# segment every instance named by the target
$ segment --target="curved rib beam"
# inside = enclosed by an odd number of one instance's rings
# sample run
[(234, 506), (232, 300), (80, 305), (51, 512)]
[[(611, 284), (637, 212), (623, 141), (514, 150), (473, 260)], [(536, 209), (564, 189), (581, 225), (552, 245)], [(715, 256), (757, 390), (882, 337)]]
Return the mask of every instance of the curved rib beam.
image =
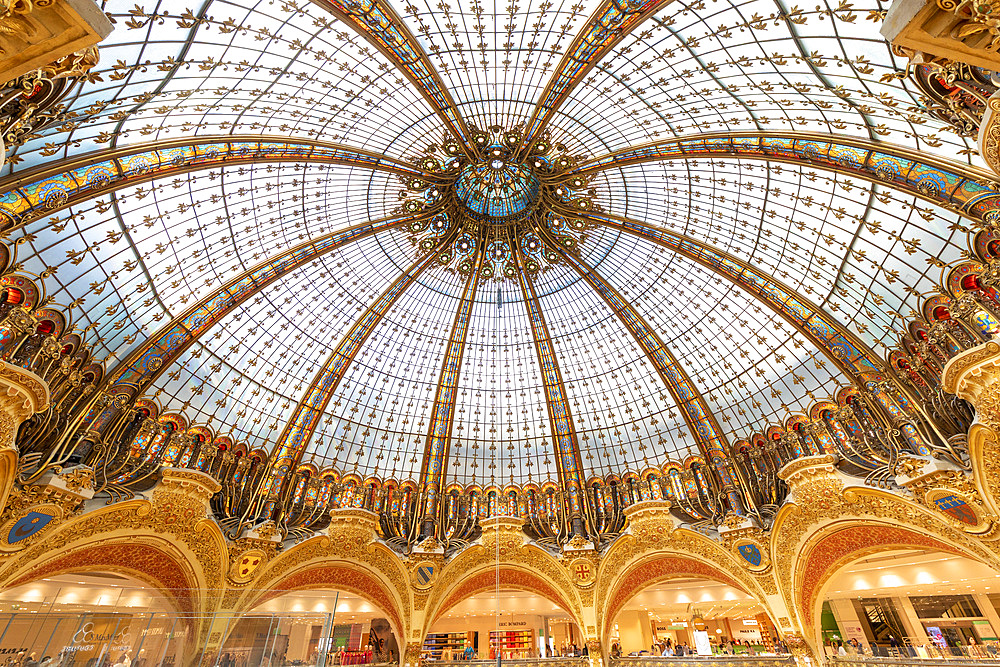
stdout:
[(444, 358), (430, 418), (430, 424), (419, 479), (427, 494), (424, 515), (425, 527), (427, 521), (433, 521), (437, 514), (437, 505), (444, 477), (444, 467), (448, 457), (457, 396), (457, 385), (469, 328), (471, 307), (474, 303), (480, 280), (480, 271), (483, 254), (482, 244), (477, 244), (473, 267), (464, 287), (454, 319)]
[(627, 165), (665, 160), (722, 157), (746, 158), (806, 165), (857, 177), (911, 194), (977, 221), (992, 221), (1000, 216), (1000, 192), (991, 185), (995, 176), (973, 167), (889, 144), (876, 143), (857, 138), (815, 133), (790, 133), (735, 132), (731, 133), (708, 133), (670, 139), (627, 149), (585, 162), (568, 173), (590, 174)]
[(340, 231), (323, 235), (294, 247), (266, 260), (228, 281), (213, 292), (186, 309), (130, 353), (104, 380), (103, 385), (115, 399), (87, 416), (88, 431), (100, 434), (111, 421), (131, 400), (140, 395), (164, 372), (202, 335), (234, 309), (282, 277), (326, 254), (381, 231), (402, 226), (431, 213), (416, 216), (408, 215), (391, 217), (352, 226)]
[(717, 472), (729, 496), (734, 510), (743, 511), (731, 476), (724, 463), (728, 446), (719, 426), (704, 399), (682, 367), (661, 339), (636, 310), (608, 283), (581, 260), (562, 249), (553, 239), (546, 234), (550, 245), (601, 297), (627, 328), (660, 376), (681, 411), (688, 426), (692, 432), (699, 449)]
[(449, 243), (455, 232), (454, 228), (447, 233), (444, 241), (439, 243), (394, 280), (386, 290), (371, 304), (346, 333), (307, 388), (276, 443), (272, 459), (275, 463), (275, 469), (280, 476), (296, 468), (314, 432), (319, 419), (346, 373), (355, 356), (374, 329), (407, 288), (411, 286), (425, 269), (438, 259), (437, 249)]
[(258, 163), (305, 162), (354, 166), (432, 182), (440, 178), (389, 157), (333, 143), (304, 140), (291, 141), (278, 137), (233, 136), (190, 138), (135, 145), (112, 151), (100, 151), (47, 165), (0, 181), (0, 229), (8, 231), (42, 215), (48, 215), (72, 205), (127, 187), (196, 170)]
[(107, 377), (106, 386), (112, 386), (115, 394), (127, 392), (133, 397), (140, 394), (204, 333), (234, 309), (282, 277), (328, 253), (382, 231), (402, 226), (430, 214), (393, 216), (352, 226), (340, 231), (322, 235), (276, 255), (235, 277), (185, 310), (135, 350)]
[(592, 14), (582, 30), (573, 40), (543, 91), (529, 120), (519, 153), (519, 159), (523, 160), (561, 105), (580, 81), (626, 36), (654, 12), (669, 4), (672, 0), (605, 0)]
[(744, 290), (787, 321), (807, 338), (847, 375), (863, 382), (882, 380), (883, 363), (871, 349), (819, 307), (793, 289), (742, 260), (693, 238), (631, 219), (600, 213), (571, 213), (574, 217), (585, 220), (645, 239), (679, 254), (705, 267)]
[[(576, 433), (573, 424), (565, 387), (555, 353), (550, 332), (541, 309), (534, 286), (523, 270), (518, 270), (519, 281), (531, 325), (533, 338), (543, 379), (543, 384), (556, 450), (561, 486), (569, 495), (571, 514), (578, 515), (582, 510), (582, 500), (580, 496), (584, 487), (583, 465)], [(518, 259), (518, 252), (513, 255)]]
[(326, 9), (361, 35), (393, 63), (397, 68), (417, 89), (460, 144), (467, 157), (473, 161), (476, 156), (471, 133), (460, 113), (457, 105), (427, 56), (402, 20), (384, 0), (312, 0), (317, 4)]

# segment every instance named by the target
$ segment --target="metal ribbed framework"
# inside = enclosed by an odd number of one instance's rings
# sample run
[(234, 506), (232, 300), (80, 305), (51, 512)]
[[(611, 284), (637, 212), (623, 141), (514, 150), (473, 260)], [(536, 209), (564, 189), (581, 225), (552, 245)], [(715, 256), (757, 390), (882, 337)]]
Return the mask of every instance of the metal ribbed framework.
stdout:
[(578, 516), (582, 510), (582, 495), (585, 482), (582, 462), (571, 411), (567, 398), (567, 391), (562, 376), (550, 333), (533, 284), (522, 272), (519, 276), (519, 283), (527, 310), (539, 363), (543, 376), (543, 385), (551, 423), (556, 455), (558, 459), (559, 480), (568, 497), (571, 516)]
[(161, 419), (210, 430), (267, 459), (281, 482), (308, 460), (310, 470), (415, 483), (432, 518), (452, 468), (455, 485), (498, 497), (505, 489), (556, 486), (568, 493), (570, 513), (587, 510), (589, 481), (680, 468), (703, 476), (704, 509), (723, 501), (737, 513), (744, 504), (729, 445), (772, 424), (805, 417), (812, 406), (886, 379), (885, 355), (942, 272), (967, 259), (969, 234), (998, 216), (1000, 195), (961, 139), (903, 114), (919, 97), (892, 75), (897, 65), (874, 25), (855, 16), (882, 8), (820, 5), (813, 11), (749, 23), (742, 16), (774, 12), (770, 4), (723, 2), (719, 11), (661, 1), (492, 9), (467, 0), (454, 4), (320, 1), (300, 7), (207, 3), (195, 24), (166, 4), (107, 6), (121, 26), (103, 46), (102, 65), (69, 106), (75, 120), (17, 146), (0, 179), (0, 220), (22, 273), (44, 283), (47, 301), (37, 311), (69, 311), (103, 371), (86, 423), (95, 441), (113, 420), (141, 402)]
[(621, 319), (630, 333), (641, 347), (659, 374), (664, 384), (681, 410), (702, 454), (716, 469), (727, 493), (733, 500), (734, 508), (738, 510), (741, 505), (731, 477), (724, 464), (729, 446), (711, 412), (691, 380), (669, 349), (641, 315), (636, 312), (614, 288), (590, 267), (568, 253), (563, 252), (563, 257), (600, 296)]
[(439, 259), (436, 253), (427, 253), (399, 275), (391, 284), (365, 311), (345, 334), (308, 387), (278, 441), (274, 459), (278, 470), (285, 472), (293, 470), (301, 460), (309, 441), (322, 414), (354, 359), (359, 349), (408, 287), (412, 285), (426, 269)]

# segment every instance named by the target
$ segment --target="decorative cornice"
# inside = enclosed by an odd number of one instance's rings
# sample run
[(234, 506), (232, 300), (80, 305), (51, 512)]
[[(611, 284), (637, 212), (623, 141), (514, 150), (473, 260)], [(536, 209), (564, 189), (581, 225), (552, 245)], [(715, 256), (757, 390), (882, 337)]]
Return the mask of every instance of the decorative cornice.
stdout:
[(327, 531), (333, 539), (337, 539), (337, 532), (349, 528), (367, 532), (370, 536), (369, 540), (374, 539), (378, 522), (378, 516), (371, 511), (359, 508), (338, 508), (330, 512), (330, 523)]
[(44, 380), (31, 371), (0, 360), (0, 407), (19, 423), (31, 415), (44, 410), (48, 409), (50, 399), (48, 385)]
[(1000, 343), (992, 340), (957, 355), (946, 364), (942, 374), (942, 389), (970, 402), (975, 407), (977, 421), (995, 430), (1000, 430)]
[(993, 341), (989, 341), (983, 344), (956, 355), (945, 365), (942, 375), (942, 387), (946, 392), (956, 394), (975, 403), (977, 385), (981, 385), (986, 381), (996, 379), (987, 373), (988, 369), (1000, 368), (1000, 343)]
[(158, 489), (169, 491), (184, 491), (207, 502), (214, 494), (221, 490), (221, 484), (209, 474), (195, 470), (170, 467), (160, 468), (160, 475), (161, 481)]
[(820, 455), (800, 457), (789, 462), (778, 471), (778, 476), (787, 482), (790, 489), (794, 492), (795, 488), (816, 478), (837, 476), (834, 466), (836, 459), (833, 455), (826, 454)]
[(503, 515), (498, 515), (480, 521), (480, 526), (483, 533), (484, 541), (488, 534), (491, 539), (495, 539), (496, 534), (507, 535), (522, 534), (522, 529), (525, 521), (520, 517)]
[(672, 505), (671, 501), (667, 500), (648, 500), (635, 503), (624, 509), (623, 512), (630, 522), (639, 521), (666, 519), (672, 522), (672, 516), (670, 512)]
[(97, 44), (113, 31), (113, 25), (98, 4), (90, 0), (70, 0), (22, 2), (16, 0), (3, 2), (0, 6), (0, 85), (31, 71), (44, 67), (64, 57)]

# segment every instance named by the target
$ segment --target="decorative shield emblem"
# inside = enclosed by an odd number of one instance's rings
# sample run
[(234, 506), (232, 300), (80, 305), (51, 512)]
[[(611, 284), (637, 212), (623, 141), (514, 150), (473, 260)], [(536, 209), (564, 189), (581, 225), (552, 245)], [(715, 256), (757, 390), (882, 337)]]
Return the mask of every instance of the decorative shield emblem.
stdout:
[(578, 586), (585, 587), (593, 584), (596, 578), (596, 567), (591, 561), (585, 558), (578, 558), (570, 563), (569, 568), (573, 580)]
[(749, 543), (738, 546), (738, 553), (753, 567), (759, 567), (762, 563), (762, 554), (756, 544)]
[(412, 575), (412, 581), (414, 586), (420, 589), (425, 589), (430, 587), (434, 582), (436, 571), (435, 563), (431, 561), (422, 561), (415, 566)]
[(232, 581), (236, 583), (245, 583), (250, 581), (253, 577), (256, 571), (266, 559), (264, 552), (258, 549), (252, 549), (243, 553), (237, 561), (232, 565), (229, 576)]
[(933, 501), (939, 510), (951, 517), (969, 526), (974, 526), (979, 523), (978, 516), (971, 506), (963, 499), (953, 494), (937, 497)]
[(50, 524), (56, 517), (55, 513), (48, 513), (36, 508), (36, 510), (28, 512), (13, 522), (6, 534), (8, 544), (13, 545), (28, 539), (38, 534)]

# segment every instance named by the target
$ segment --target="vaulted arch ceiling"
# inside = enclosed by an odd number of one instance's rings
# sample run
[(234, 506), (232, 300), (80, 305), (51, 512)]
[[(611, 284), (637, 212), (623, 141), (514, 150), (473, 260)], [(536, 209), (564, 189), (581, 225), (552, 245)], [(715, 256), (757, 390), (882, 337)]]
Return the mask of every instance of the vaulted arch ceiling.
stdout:
[[(712, 253), (771, 277), (876, 363), (920, 294), (932, 289), (944, 264), (961, 258), (974, 202), (996, 201), (979, 183), (972, 146), (914, 112), (918, 95), (893, 74), (899, 64), (877, 31), (888, 4), (819, 5), (807, 12), (775, 2), (601, 3), (363, 2), (366, 14), (341, 3), (209, 1), (196, 11), (169, 2), (110, 2), (104, 6), (118, 28), (103, 45), (98, 75), (69, 103), (75, 122), (42, 133), (14, 151), (2, 174), (0, 205), (32, 215), (11, 219), (24, 269), (41, 274), (55, 303), (74, 308), (114, 382), (178, 325), (186, 336), (134, 390), (252, 446), (274, 449), (317, 389), (304, 458), (362, 474), (418, 478), (429, 450), (441, 459), (439, 484), (535, 483), (558, 478), (560, 413), (569, 419), (583, 478), (706, 454), (686, 402), (695, 400), (722, 444), (807, 406), (852, 380), (816, 335), (703, 257)], [(452, 232), (475, 232), (484, 249), (537, 242), (518, 207), (550, 202), (550, 177), (503, 155), (504, 183), (490, 186), (491, 171), (468, 172), (461, 196), (450, 194), (455, 172), (437, 170), (450, 154), (475, 163), (495, 144), (515, 156), (530, 150), (544, 122), (552, 161), (564, 154), (593, 180), (572, 191), (598, 209), (594, 219), (553, 232), (628, 307), (616, 306), (571, 264), (526, 249), (518, 261), (490, 258), (494, 271), (470, 290), (459, 233), (447, 262), (433, 262), (393, 289), (418, 260), (417, 240), (430, 233), (401, 202), (421, 198), (441, 204)], [(678, 149), (677, 137), (711, 138), (714, 131), (748, 140), (828, 141), (886, 155), (885, 161), (854, 164), (803, 151), (789, 158), (742, 144), (742, 150)], [(153, 171), (133, 160), (156, 147), (193, 152)], [(320, 370), (344, 348), (353, 350), (333, 385)], [(409, 170), (440, 182), (444, 194), (406, 187)], [(925, 158), (919, 174), (941, 184), (931, 191), (906, 175), (914, 155)], [(109, 179), (87, 186), (82, 164), (109, 164)], [(677, 398), (656, 347), (694, 397)], [(667, 236), (653, 239), (617, 224), (629, 218)], [(496, 195), (502, 212), (476, 208), (475, 192)], [(345, 337), (371, 312), (364, 338), (345, 348)], [(593, 27), (601, 20), (622, 27), (611, 35)], [(201, 151), (218, 137), (222, 157)], [(281, 145), (255, 148), (255, 136)], [(426, 447), (438, 424), (439, 445)], [(899, 166), (898, 179), (879, 170)]]

